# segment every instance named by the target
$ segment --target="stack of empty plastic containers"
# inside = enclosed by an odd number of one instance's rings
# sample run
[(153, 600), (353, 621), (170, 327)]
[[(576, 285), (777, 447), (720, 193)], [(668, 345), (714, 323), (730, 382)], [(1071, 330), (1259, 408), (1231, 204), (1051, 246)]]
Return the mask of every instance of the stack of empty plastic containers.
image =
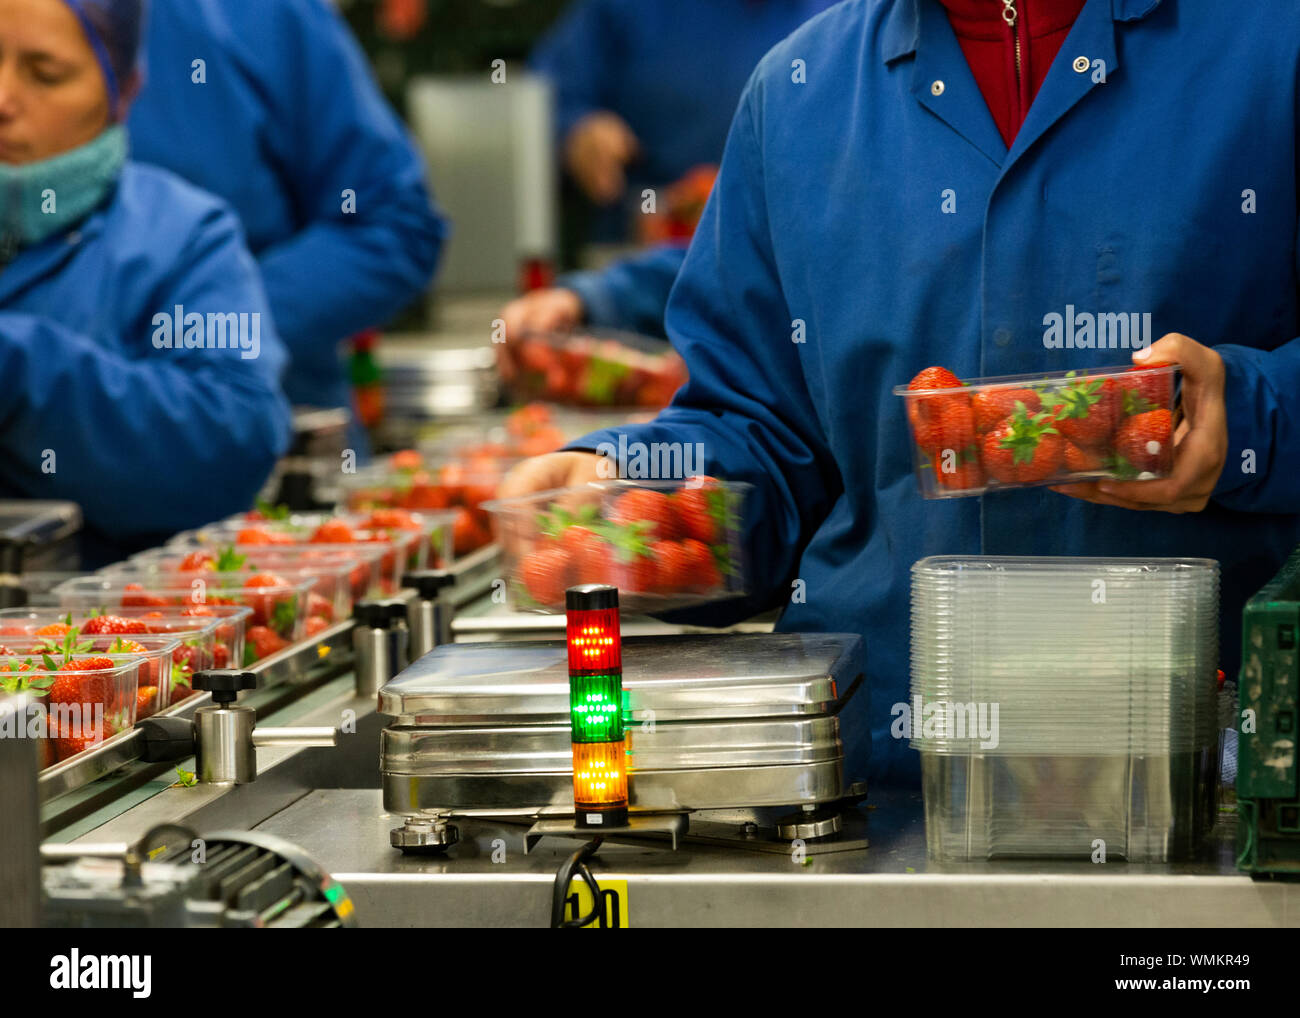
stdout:
[(1218, 763), (1217, 689), (1219, 576), (1217, 562), (1200, 559), (1145, 559), (934, 557), (916, 562), (912, 571), (911, 745), (921, 753), (928, 851), (939, 861), (1029, 856), (1158, 861), (1190, 855), (1213, 823)]

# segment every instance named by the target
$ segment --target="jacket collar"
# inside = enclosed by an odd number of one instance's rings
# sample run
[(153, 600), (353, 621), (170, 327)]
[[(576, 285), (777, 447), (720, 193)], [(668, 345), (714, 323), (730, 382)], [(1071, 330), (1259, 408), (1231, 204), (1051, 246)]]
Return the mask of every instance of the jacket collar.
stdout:
[[(905, 56), (915, 53), (919, 31), (919, 4), (937, 2), (937, 0), (893, 0), (882, 27), (882, 55), (885, 63), (891, 63)], [(1139, 20), (1148, 16), (1163, 0), (1110, 0), (1112, 20), (1125, 22)], [(1089, 3), (1105, 3), (1107, 0), (1088, 0)]]

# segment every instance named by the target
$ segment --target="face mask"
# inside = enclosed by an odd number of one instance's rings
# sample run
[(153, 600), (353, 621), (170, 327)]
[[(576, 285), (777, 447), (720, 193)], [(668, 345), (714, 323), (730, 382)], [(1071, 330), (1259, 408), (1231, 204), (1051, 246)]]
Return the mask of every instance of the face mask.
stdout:
[(73, 228), (101, 204), (117, 180), (127, 158), (127, 134), (123, 125), (112, 125), (88, 144), (39, 162), (14, 166), (0, 164), (0, 260), (10, 261), (17, 252)]

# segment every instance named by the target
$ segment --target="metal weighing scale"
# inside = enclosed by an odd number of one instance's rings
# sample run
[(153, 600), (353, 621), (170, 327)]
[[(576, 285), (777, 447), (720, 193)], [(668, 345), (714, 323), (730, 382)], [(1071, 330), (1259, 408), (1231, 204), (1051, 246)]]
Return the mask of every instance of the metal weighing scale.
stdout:
[[(654, 832), (677, 839), (687, 831), (687, 817), (700, 811), (729, 810), (694, 826), (710, 840), (762, 849), (752, 809), (793, 806), (797, 814), (774, 823), (768, 850), (789, 851), (790, 838), (831, 839), (824, 847), (862, 848), (866, 838), (840, 839), (840, 803), (864, 798), (865, 789), (845, 782), (839, 713), (862, 681), (861, 640), (857, 635), (756, 633), (625, 639), (622, 656), (624, 714), (628, 753), (629, 833)], [(379, 710), (396, 718), (381, 739), (381, 778), (385, 811), (408, 818), (390, 834), (393, 846), (406, 851), (443, 850), (458, 839), (451, 818), (493, 818), (536, 822), (529, 839), (571, 826), (574, 808), (568, 657), (564, 642), (523, 642), (506, 644), (454, 644), (438, 647), (405, 670), (379, 692)]]

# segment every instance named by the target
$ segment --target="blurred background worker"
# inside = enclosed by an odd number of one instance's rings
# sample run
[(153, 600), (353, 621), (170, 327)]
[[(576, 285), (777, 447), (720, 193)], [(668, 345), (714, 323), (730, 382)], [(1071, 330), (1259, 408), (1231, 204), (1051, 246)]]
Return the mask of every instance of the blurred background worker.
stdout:
[(597, 230), (604, 240), (625, 234), (628, 209), (640, 205), (642, 187), (665, 188), (701, 164), (717, 164), (744, 83), (764, 53), (810, 17), (832, 5), (833, 0), (697, 0), (691, 4), (667, 0), (577, 0), (533, 50), (529, 65), (554, 83), (557, 104), (556, 133), (565, 169), (582, 193), (596, 208), (614, 208), (624, 214), (604, 217)]
[(422, 294), (430, 282), (447, 229), (427, 193), (423, 163), (401, 122), (378, 90), (365, 57), (337, 12), (324, 0), (152, 0), (147, 39), (149, 80), (128, 122), (136, 158), (167, 168), (229, 201), (241, 217), (250, 246), (259, 261), (276, 324), (292, 356), (284, 387), (293, 404), (348, 407), (351, 401), (339, 350), (340, 342), (371, 327), (385, 325)]
[[(830, 6), (834, 0), (707, 0), (690, 6), (666, 2), (632, 3), (625, 0), (578, 0), (535, 48), (530, 64), (556, 87), (556, 126), (563, 167), (588, 203), (612, 209), (592, 231), (598, 240), (621, 238), (653, 242), (647, 251), (618, 258), (603, 268), (567, 274), (552, 287), (525, 294), (502, 311), (508, 336), (529, 330), (562, 331), (582, 324), (664, 337), (663, 316), (669, 293), (712, 184), (734, 110), (747, 78), (764, 53), (808, 18)], [(667, 208), (652, 217), (642, 213), (641, 187), (653, 187)], [(628, 222), (649, 224), (628, 237)]]
[[(0, 489), (10, 496), (68, 499), (80, 503), (92, 535), (129, 546), (240, 509), (252, 499), (288, 440), (289, 411), (278, 385), (285, 359), (256, 269), (235, 217), (222, 203), (162, 170), (128, 161), (124, 116), (138, 88), (142, 0), (0, 0), (0, 372), (7, 394), (0, 416)], [(214, 319), (222, 324), (227, 348), (214, 349)]]

